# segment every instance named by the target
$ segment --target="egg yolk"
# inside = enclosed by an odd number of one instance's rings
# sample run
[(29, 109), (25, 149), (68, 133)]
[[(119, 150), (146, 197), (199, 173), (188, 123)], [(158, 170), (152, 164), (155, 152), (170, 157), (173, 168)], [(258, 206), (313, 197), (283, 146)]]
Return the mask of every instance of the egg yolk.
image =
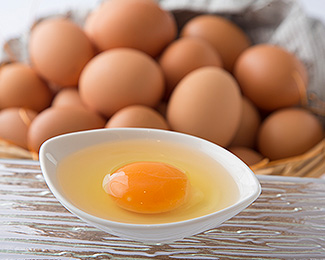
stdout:
[(113, 173), (106, 175), (103, 181), (103, 189), (114, 199), (118, 206), (127, 210), (139, 213), (145, 213), (150, 214), (168, 212), (182, 205), (186, 201), (189, 191), (190, 184), (186, 174), (173, 166), (159, 162), (135, 162), (126, 165), (120, 168)]

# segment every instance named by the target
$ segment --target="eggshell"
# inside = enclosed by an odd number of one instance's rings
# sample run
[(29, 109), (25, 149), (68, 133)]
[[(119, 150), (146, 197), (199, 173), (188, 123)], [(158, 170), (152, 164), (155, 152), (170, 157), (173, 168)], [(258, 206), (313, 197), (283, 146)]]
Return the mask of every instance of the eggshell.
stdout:
[(86, 105), (104, 115), (109, 117), (122, 108), (131, 105), (140, 104), (152, 107), (156, 106), (159, 102), (164, 92), (164, 79), (163, 74), (157, 62), (150, 56), (138, 50), (127, 48), (118, 48), (103, 52), (91, 60), (86, 66), (81, 75), (79, 89), (81, 99)]
[(212, 15), (208, 14), (204, 14), (195, 17), (188, 21), (184, 26), (180, 32), (181, 36), (194, 36), (202, 38), (206, 40), (211, 43), (220, 55), (224, 64), (224, 68), (231, 72), (233, 69), (234, 64), (238, 56), (247, 48), (251, 45), (251, 41), (240, 27), (233, 22), (220, 16)]
[(78, 89), (76, 88), (64, 88), (57, 93), (52, 102), (52, 106), (58, 106), (62, 107), (71, 106), (85, 106), (81, 100)]
[(302, 108), (285, 108), (274, 112), (263, 121), (258, 136), (258, 147), (260, 152), (265, 156), (272, 160), (281, 159), (302, 154), (306, 152), (314, 146), (324, 138), (324, 134), (322, 126), (317, 117), (309, 111)]
[(10, 63), (12, 64), (5, 65), (0, 68), (0, 109), (12, 107), (24, 107), (39, 112), (47, 107), (51, 104), (52, 94), (50, 90), (44, 81), (36, 74), (34, 70), (27, 65), (20, 63)]
[(49, 18), (40, 22), (32, 29), (29, 44), (29, 52), (32, 64), (38, 73), (47, 80), (55, 84), (62, 86), (76, 86), (81, 72), (86, 63), (94, 56), (94, 49), (86, 35), (81, 28), (70, 20), (63, 18)]
[(239, 88), (234, 78), (226, 71), (217, 67), (204, 67), (193, 71), (183, 78), (173, 92), (170, 98), (167, 109), (167, 120), (171, 128), (174, 130), (194, 135), (211, 141), (222, 146), (226, 146), (230, 143), (236, 132), (240, 122), (242, 107), (242, 99)]
[(108, 50), (112, 48), (125, 47), (138, 49), (154, 57), (158, 55), (171, 41), (175, 39), (177, 32), (177, 28), (176, 23), (172, 15), (168, 11), (162, 10), (155, 1), (149, 0), (112, 0), (103, 2), (100, 6), (87, 20), (85, 26), (85, 30), (89, 37), (94, 43), (100, 51)]
[(260, 153), (250, 148), (246, 147), (236, 146), (232, 146), (234, 147), (230, 147), (228, 150), (234, 154), (244, 162), (248, 165), (251, 166), (263, 160), (265, 158)]
[(155, 108), (164, 118), (166, 118), (167, 108), (168, 102), (166, 100), (162, 100)]
[(82, 107), (51, 107), (38, 114), (37, 116), (32, 122), (29, 128), (27, 137), (29, 150), (34, 152), (38, 152), (40, 147), (43, 142), (52, 137), (62, 134), (85, 130), (95, 129), (104, 127), (106, 122), (104, 119), (95, 113), (86, 109)]
[(268, 111), (273, 111), (277, 109), (296, 105), (300, 103), (305, 97), (306, 88), (308, 79), (306, 70), (303, 64), (292, 54), (281, 47), (268, 44), (260, 44), (251, 47), (241, 54), (236, 63), (234, 74), (242, 90), (244, 95), (248, 97), (259, 108)]
[(14, 107), (10, 107), (12, 108), (7, 108), (0, 111), (0, 138), (8, 142), (21, 147), (27, 150), (27, 135), (28, 129), (33, 119), (37, 116), (37, 112), (29, 109), (20, 108)]
[(140, 105), (133, 105), (124, 108), (116, 112), (109, 120), (106, 125), (107, 128), (124, 127), (135, 127), (152, 128), (163, 129), (168, 130), (169, 128), (167, 123), (164, 117), (152, 108), (146, 106)]
[(201, 67), (206, 66), (213, 66), (222, 67), (222, 63), (220, 55), (216, 51), (211, 44), (204, 40), (196, 37), (185, 37), (177, 40), (170, 44), (163, 52), (161, 56), (158, 61), (164, 73), (166, 81), (166, 93), (168, 97), (172, 91), (182, 78), (190, 72)]
[(250, 148), (254, 148), (256, 143), (257, 135), (261, 122), (261, 117), (258, 110), (255, 106), (250, 100), (245, 97), (243, 97), (242, 108), (242, 114), (239, 126), (234, 138), (233, 139), (230, 145), (231, 146), (242, 146)]

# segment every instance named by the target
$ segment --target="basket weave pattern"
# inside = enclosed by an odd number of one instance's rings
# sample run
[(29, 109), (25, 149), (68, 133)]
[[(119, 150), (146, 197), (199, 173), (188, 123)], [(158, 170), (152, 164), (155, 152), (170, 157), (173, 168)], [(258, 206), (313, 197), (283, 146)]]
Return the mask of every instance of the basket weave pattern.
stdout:
[[(263, 8), (259, 7), (259, 11), (255, 8), (248, 8), (249, 5), (254, 5), (254, 1), (249, 1), (241, 3), (237, 1), (218, 1), (210, 0), (199, 2), (192, 0), (179, 1), (165, 0), (159, 0), (160, 3), (172, 10), (179, 25), (184, 24), (187, 20), (196, 15), (202, 13), (218, 13), (217, 10), (223, 10), (226, 15), (234, 19), (243, 26), (255, 42), (264, 42), (265, 39), (272, 39), (272, 43), (282, 45), (294, 52), (298, 54), (310, 53), (304, 51), (307, 45), (306, 39), (308, 40), (309, 46), (317, 49), (324, 46), (325, 38), (319, 38), (322, 34), (323, 27), (315, 21), (309, 21), (308, 18), (301, 14), (302, 9), (296, 8), (295, 1), (275, 1), (277, 4), (267, 5), (264, 9), (268, 11), (263, 13)], [(304, 154), (290, 158), (274, 161), (270, 161), (266, 159), (250, 167), (256, 174), (267, 175), (275, 175), (305, 177), (316, 177), (325, 176), (325, 138), (320, 143)], [(313, 73), (321, 78), (313, 81), (313, 86), (317, 86), (317, 90), (321, 90), (318, 96), (313, 87), (308, 95), (308, 103), (313, 104), (308, 108), (325, 119), (325, 102), (319, 97), (323, 92), (323, 84), (318, 84), (323, 81), (323, 66), (313, 66), (318, 70)], [(13, 39), (3, 47), (8, 61), (25, 61), (27, 56), (26, 49), (26, 39), (23, 37), (19, 39)], [(26, 159), (37, 160), (38, 155), (4, 141), (0, 140), (0, 158)], [(80, 14), (73, 10), (66, 15), (70, 18), (76, 20), (82, 20), (86, 17), (80, 18), (88, 12)], [(303, 35), (302, 45), (296, 42), (292, 42), (295, 38), (300, 39), (299, 37), (294, 37), (288, 38), (287, 35), (293, 35), (296, 29), (299, 32), (296, 36)], [(261, 28), (257, 34), (256, 27), (257, 22), (267, 22), (265, 28)], [(279, 7), (286, 8), (289, 10), (287, 14), (283, 13), (282, 16), (271, 15), (279, 13)], [(316, 56), (315, 61), (322, 61), (320, 54), (323, 51), (317, 51), (318, 56)], [(278, 26), (278, 22), (275, 18), (283, 20), (282, 26)], [(309, 60), (302, 55), (302, 60), (309, 64)], [(310, 24), (312, 24), (315, 32), (310, 30)], [(270, 26), (270, 22), (274, 22), (276, 27)], [(315, 42), (312, 36), (313, 34), (317, 35)], [(278, 32), (274, 33), (276, 28), (280, 28)], [(241, 15), (237, 15), (239, 11), (243, 11)], [(0, 66), (3, 65), (0, 58)], [(291, 19), (293, 22), (287, 22)]]
[(294, 177), (311, 177), (315, 178), (320, 177), (325, 174), (325, 139), (324, 139), (310, 150), (307, 152), (301, 155), (285, 159), (268, 162), (267, 160), (264, 160), (251, 167), (256, 174), (269, 175), (296, 176)]

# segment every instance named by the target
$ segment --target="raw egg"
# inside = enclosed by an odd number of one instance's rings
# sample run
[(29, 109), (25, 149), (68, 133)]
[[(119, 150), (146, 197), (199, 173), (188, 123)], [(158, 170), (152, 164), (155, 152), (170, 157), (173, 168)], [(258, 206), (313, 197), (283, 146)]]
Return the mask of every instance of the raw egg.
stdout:
[(165, 118), (166, 118), (167, 105), (167, 101), (165, 100), (162, 101), (157, 105), (155, 109)]
[(103, 182), (103, 186), (105, 190), (114, 200), (120, 207), (134, 212), (143, 213), (159, 213), (171, 211), (183, 204), (186, 200), (188, 193), (189, 185), (189, 180), (184, 172), (168, 164), (160, 162), (152, 162), (136, 162), (128, 164), (120, 168), (113, 173), (106, 175)]
[(32, 122), (28, 130), (27, 138), (29, 151), (38, 152), (40, 147), (43, 142), (52, 137), (62, 134), (85, 130), (95, 129), (104, 127), (105, 121), (101, 116), (80, 106), (75, 106), (71, 107), (51, 107), (47, 109), (38, 114)]
[(122, 127), (139, 127), (148, 128), (169, 129), (168, 125), (165, 118), (157, 111), (152, 108), (146, 106), (140, 105), (131, 105), (133, 106), (128, 106), (116, 112), (109, 120), (106, 125), (107, 128)]
[(258, 152), (251, 148), (240, 146), (232, 146), (234, 147), (230, 147), (228, 150), (234, 154), (249, 166), (251, 166), (263, 160), (264, 158), (265, 157)]
[(237, 131), (230, 145), (231, 146), (242, 146), (252, 148), (254, 148), (256, 144), (257, 135), (261, 122), (261, 116), (258, 110), (254, 104), (247, 98), (243, 96), (242, 103), (242, 114), (239, 126)]
[(11, 107), (22, 107), (30, 109), (39, 112), (48, 107), (51, 103), (52, 98), (52, 94), (49, 88), (45, 82), (41, 79), (31, 67), (25, 64), (21, 63), (10, 63), (12, 64), (5, 65), (0, 68), (0, 109)]
[(206, 66), (213, 66), (222, 67), (222, 61), (220, 56), (210, 43), (202, 39), (195, 37), (185, 37), (177, 40), (170, 44), (163, 52), (159, 59), (159, 63), (164, 73), (166, 81), (166, 94), (168, 98), (172, 91), (182, 78), (190, 72), (201, 67)]
[(205, 15), (200, 15), (193, 18), (187, 22), (180, 32), (181, 36), (190, 36), (199, 37), (207, 41), (212, 44), (216, 50), (220, 55), (224, 65), (224, 68), (231, 72), (238, 56), (247, 48), (251, 45), (251, 41), (240, 27), (233, 22), (220, 16), (213, 15), (207, 14), (203, 14)]
[(306, 94), (307, 80), (307, 73), (303, 64), (292, 54), (281, 47), (268, 44), (259, 44), (246, 49), (239, 57), (235, 65), (234, 74), (242, 90), (243, 94), (249, 98), (258, 108), (268, 111), (273, 111), (280, 108), (289, 107), (299, 104), (304, 100)]
[(285, 108), (276, 111), (269, 115), (263, 122), (260, 128), (258, 136), (258, 147), (260, 152), (266, 157), (272, 160), (276, 160), (299, 155), (306, 152), (320, 142), (324, 137), (324, 132), (320, 120), (313, 114), (307, 110), (302, 108)]
[(81, 100), (92, 109), (108, 117), (112, 116), (116, 112), (126, 106), (138, 104), (154, 107), (158, 104), (164, 92), (164, 79), (162, 71), (157, 62), (151, 57), (145, 53), (135, 49), (127, 48), (117, 48), (103, 52), (92, 59), (85, 67), (81, 75), (79, 89)]
[(79, 208), (95, 216), (118, 222), (138, 224), (157, 224), (175, 222), (190, 219), (209, 214), (226, 207), (238, 200), (239, 190), (237, 185), (232, 176), (214, 159), (203, 152), (186, 145), (181, 145), (176, 142), (162, 139), (150, 139), (145, 131), (143, 137), (128, 138), (124, 139), (117, 135), (107, 143), (102, 142), (77, 151), (63, 159), (58, 166), (58, 180), (63, 192), (70, 201)]
[(80, 74), (85, 65), (95, 54), (91, 42), (81, 28), (70, 20), (63, 18), (49, 18), (40, 22), (32, 29), (29, 44), (29, 52), (32, 64), (37, 72), (48, 81), (60, 86), (77, 86)]
[(84, 106), (83, 102), (81, 100), (78, 89), (76, 88), (63, 88), (56, 94), (52, 102), (51, 106), (55, 106), (55, 107), (59, 106), (61, 107), (80, 106)]
[(134, 48), (144, 52), (154, 57), (158, 55), (171, 41), (175, 39), (177, 31), (176, 23), (173, 17), (168, 11), (161, 9), (159, 5), (154, 1), (150, 0), (110, 0), (102, 3), (87, 20), (85, 26), (85, 31), (96, 46), (101, 51), (122, 47)]
[(27, 141), (27, 134), (29, 127), (31, 123), (37, 115), (37, 112), (29, 109), (13, 107), (11, 108), (7, 108), (0, 111), (0, 138), (8, 142), (21, 147), (28, 150)]
[(167, 109), (167, 121), (172, 129), (181, 132), (197, 136), (206, 139), (222, 146), (227, 146), (233, 138), (239, 126), (242, 110), (242, 99), (239, 87), (237, 83), (230, 73), (221, 68), (211, 67), (204, 67), (194, 70), (182, 79), (173, 92), (170, 98)]

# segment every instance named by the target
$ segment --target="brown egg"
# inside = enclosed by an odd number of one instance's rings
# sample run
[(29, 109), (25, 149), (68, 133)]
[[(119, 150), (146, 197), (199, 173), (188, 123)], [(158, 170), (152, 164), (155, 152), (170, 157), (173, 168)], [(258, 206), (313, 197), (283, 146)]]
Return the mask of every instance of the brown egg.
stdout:
[(217, 67), (203, 67), (192, 72), (185, 76), (176, 87), (170, 98), (167, 109), (167, 120), (171, 128), (174, 130), (194, 135), (211, 141), (222, 146), (227, 146), (235, 135), (240, 122), (242, 106), (241, 102), (242, 100), (239, 88), (234, 78), (226, 71)]
[(33, 111), (33, 110), (21, 108), (13, 107), (11, 108), (7, 108), (0, 111), (0, 138), (8, 142), (21, 147), (27, 150), (27, 135), (28, 129), (33, 119), (37, 116), (37, 112)]
[(170, 44), (164, 51), (158, 61), (164, 73), (166, 81), (166, 93), (168, 98), (172, 91), (182, 78), (190, 72), (201, 67), (206, 66), (213, 66), (222, 67), (222, 62), (220, 56), (212, 46), (211, 44), (204, 40), (196, 37), (185, 37), (177, 40)]
[(101, 8), (95, 8), (90, 12), (86, 18), (84, 25), (83, 30), (86, 34), (89, 39), (91, 40), (92, 44), (95, 51), (95, 55), (99, 54), (102, 51), (98, 49), (98, 48), (93, 40), (94, 39), (91, 39), (91, 35), (90, 35), (94, 28), (97, 15), (97, 11)]
[(85, 106), (81, 100), (78, 89), (76, 88), (64, 88), (57, 93), (52, 102), (52, 106), (58, 106), (62, 107), (71, 106)]
[(171, 41), (175, 39), (177, 31), (176, 22), (170, 13), (160, 8), (156, 2), (151, 0), (112, 0), (103, 2), (95, 12), (87, 20), (85, 26), (85, 30), (98, 49), (102, 51), (114, 48), (125, 47), (138, 49), (154, 57), (158, 55)]
[(169, 128), (167, 123), (164, 117), (152, 108), (146, 106), (140, 105), (133, 105), (124, 108), (116, 112), (109, 120), (106, 125), (107, 128), (126, 127), (134, 127), (151, 128), (155, 128), (168, 130)]
[(51, 104), (52, 94), (50, 90), (44, 81), (36, 74), (34, 70), (27, 65), (20, 63), (10, 63), (12, 64), (5, 65), (0, 68), (0, 109), (11, 107), (24, 107), (39, 112), (47, 107)]
[(79, 90), (82, 101), (92, 109), (97, 111), (108, 117), (124, 107), (136, 104), (140, 104), (152, 107), (156, 106), (159, 102), (164, 92), (164, 79), (163, 74), (157, 62), (150, 56), (138, 50), (127, 48), (116, 48), (102, 53), (98, 55), (89, 62), (83, 71), (80, 80)]
[(181, 36), (194, 36), (202, 38), (206, 40), (212, 44), (220, 55), (222, 59), (225, 69), (231, 72), (233, 69), (234, 64), (238, 56), (247, 48), (251, 45), (250, 40), (241, 28), (231, 21), (222, 17), (208, 14), (204, 14), (195, 17), (188, 21), (184, 26), (181, 31)]
[(167, 106), (168, 104), (166, 100), (164, 100), (160, 102), (155, 108), (165, 119), (167, 111)]
[(234, 70), (234, 74), (242, 90), (244, 95), (248, 97), (259, 108), (268, 111), (273, 111), (277, 109), (292, 106), (300, 103), (301, 99), (305, 97), (307, 82), (307, 73), (302, 63), (292, 54), (281, 47), (267, 44), (260, 44), (249, 48), (239, 57)]
[(264, 159), (263, 155), (262, 155), (256, 151), (250, 148), (246, 147), (236, 146), (232, 146), (234, 147), (230, 147), (228, 150), (234, 154), (244, 162), (248, 165), (251, 166), (263, 160)]
[(324, 134), (322, 126), (317, 117), (307, 110), (300, 108), (285, 108), (274, 112), (263, 121), (258, 136), (258, 146), (259, 150), (263, 155), (272, 160), (281, 159), (302, 154), (306, 152), (314, 146), (324, 138)]
[(82, 107), (51, 107), (38, 114), (37, 116), (32, 122), (28, 131), (28, 146), (30, 150), (34, 152), (38, 152), (40, 147), (43, 142), (52, 137), (62, 134), (74, 132), (84, 130), (88, 130), (100, 128), (104, 127), (106, 122), (104, 119), (97, 114), (86, 109)]
[(259, 113), (259, 112), (255, 106), (250, 100), (245, 97), (243, 97), (242, 108), (242, 114), (239, 126), (235, 136), (232, 141), (230, 145), (231, 146), (242, 146), (252, 148), (254, 147), (256, 143), (257, 135), (261, 122), (261, 117)]
[(29, 52), (32, 64), (38, 73), (47, 80), (55, 84), (62, 86), (77, 86), (81, 71), (86, 64), (94, 55), (94, 50), (89, 39), (79, 26), (67, 19), (63, 18), (50, 18), (42, 21), (34, 27), (31, 33), (29, 45)]

